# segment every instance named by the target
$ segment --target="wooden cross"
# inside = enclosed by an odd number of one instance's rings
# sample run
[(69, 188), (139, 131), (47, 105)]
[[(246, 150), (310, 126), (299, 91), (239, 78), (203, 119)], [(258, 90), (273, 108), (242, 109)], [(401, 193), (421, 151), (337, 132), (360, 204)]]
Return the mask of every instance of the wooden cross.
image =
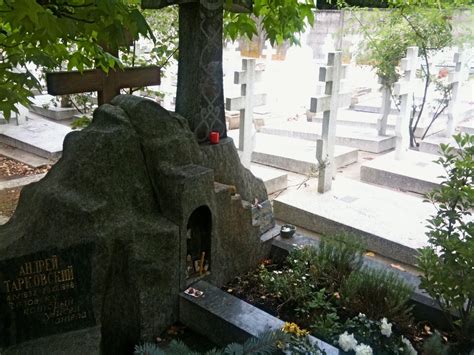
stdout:
[(340, 82), (345, 76), (347, 66), (342, 65), (342, 51), (335, 51), (328, 54), (327, 66), (320, 67), (319, 77), (319, 81), (325, 82), (325, 96), (311, 98), (310, 111), (314, 113), (323, 112), (323, 118), (321, 139), (317, 139), (316, 157), (319, 163), (318, 192), (325, 193), (331, 189), (332, 179), (335, 171), (334, 156), (334, 151), (336, 134), (337, 112), (339, 108), (350, 105), (351, 95), (347, 93), (340, 95)]
[(157, 9), (172, 5), (179, 5), (179, 45), (178, 78), (176, 109), (177, 113), (188, 119), (190, 127), (199, 142), (207, 142), (211, 131), (218, 131), (222, 139), (227, 136), (225, 119), (223, 85), (222, 53), (223, 49), (223, 12), (224, 4), (233, 12), (251, 12), (252, 6), (252, 0), (234, 0), (230, 1), (218, 0), (142, 0), (142, 8), (149, 9)]
[(400, 108), (400, 112), (397, 118), (395, 130), (396, 138), (395, 159), (402, 159), (409, 148), (410, 135), (409, 132), (409, 124), (413, 101), (413, 94), (421, 80), (416, 78), (416, 72), (419, 68), (418, 47), (408, 47), (406, 57), (402, 59), (400, 64), (401, 69), (404, 73), (403, 77), (396, 82), (394, 86), (394, 95), (400, 96), (401, 101)]
[(107, 74), (99, 69), (82, 71), (82, 73), (77, 71), (69, 72), (63, 72), (47, 73), (46, 78), (48, 93), (52, 95), (63, 95), (94, 91), (98, 91), (98, 104), (101, 105), (105, 103), (109, 103), (115, 96), (120, 94), (120, 89), (156, 85), (160, 85), (160, 68), (156, 66), (149, 67), (118, 69), (110, 69)]
[(226, 109), (231, 111), (240, 110), (239, 149), (242, 163), (246, 168), (250, 168), (251, 156), (254, 143), (253, 141), (255, 136), (252, 131), (253, 125), (253, 111), (254, 107), (265, 105), (266, 99), (266, 94), (254, 94), (254, 83), (261, 80), (263, 71), (261, 70), (255, 71), (256, 59), (242, 59), (242, 71), (234, 73), (234, 84), (241, 84), (241, 97), (226, 99)]
[(451, 98), (447, 108), (448, 112), (448, 117), (447, 128), (445, 133), (447, 137), (451, 137), (455, 133), (455, 129), (457, 124), (459, 120), (459, 111), (458, 107), (459, 103), (459, 92), (462, 82), (466, 81), (469, 77), (469, 73), (468, 66), (465, 64), (467, 60), (466, 55), (466, 51), (457, 51), (454, 55), (453, 59), (455, 66), (454, 70), (448, 74), (448, 81), (451, 86)]

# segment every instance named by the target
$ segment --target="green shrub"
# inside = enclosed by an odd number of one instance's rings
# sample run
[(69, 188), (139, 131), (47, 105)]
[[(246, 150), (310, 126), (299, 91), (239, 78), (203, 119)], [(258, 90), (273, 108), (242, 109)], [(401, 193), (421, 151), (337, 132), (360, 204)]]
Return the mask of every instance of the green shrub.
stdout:
[[(445, 314), (450, 326), (454, 330), (460, 350), (469, 349), (474, 346), (474, 221), (472, 217), (472, 211), (474, 207), (474, 136), (466, 134), (454, 136), (459, 149), (446, 145), (441, 145), (442, 155), (437, 161), (446, 170), (446, 176), (440, 187), (427, 195), (427, 200), (435, 205), (437, 212), (428, 222), (429, 231), (427, 233), (429, 246), (421, 249), (417, 264), (423, 273), (421, 277), (421, 285), (439, 304)], [(454, 319), (453, 314), (458, 315), (459, 319)]]
[(84, 115), (76, 119), (72, 122), (71, 127), (73, 129), (81, 129), (86, 127), (91, 123), (92, 119)]
[(344, 279), (348, 277), (351, 273), (360, 269), (362, 265), (362, 250), (346, 236), (339, 236), (330, 241), (321, 241), (319, 247), (311, 246), (296, 248), (292, 250), (286, 260), (286, 266), (281, 270), (270, 271), (262, 267), (260, 273), (261, 280), (265, 288), (270, 292), (275, 294), (285, 302), (292, 302), (300, 306), (314, 299), (314, 294), (317, 289), (325, 289), (327, 294), (331, 294), (338, 290)]
[[(335, 237), (328, 241), (321, 241), (318, 249), (314, 250), (314, 257), (307, 261), (311, 263), (312, 268), (310, 268), (312, 276), (316, 279), (318, 284), (332, 292), (337, 291), (342, 283), (352, 272), (360, 270), (362, 266), (363, 260), (362, 256), (363, 250), (360, 244), (356, 244), (349, 234)], [(298, 250), (294, 254), (298, 259)]]
[(364, 269), (359, 272), (351, 274), (342, 285), (341, 292), (341, 302), (348, 312), (355, 314), (361, 313), (366, 315), (369, 319), (381, 319), (385, 317), (397, 323), (402, 326), (407, 326), (411, 321), (411, 311), (412, 307), (407, 305), (413, 290), (400, 278), (392, 272), (380, 269)]

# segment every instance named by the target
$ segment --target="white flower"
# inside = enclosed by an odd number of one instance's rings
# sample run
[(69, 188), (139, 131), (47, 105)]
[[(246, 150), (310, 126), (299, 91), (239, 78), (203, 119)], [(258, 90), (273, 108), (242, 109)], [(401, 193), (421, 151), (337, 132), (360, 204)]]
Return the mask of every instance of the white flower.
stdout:
[(356, 355), (372, 355), (373, 353), (372, 349), (369, 345), (361, 344), (359, 345), (357, 345), (354, 350)]
[(339, 337), (338, 343), (342, 350), (346, 351), (346, 352), (354, 349), (357, 345), (357, 340), (355, 339), (353, 334), (349, 335), (347, 331), (342, 334)]
[(388, 323), (387, 318), (384, 317), (381, 321), (381, 323), (380, 327), (382, 335), (385, 335), (387, 338), (391, 336), (392, 332), (392, 323)]
[(401, 338), (402, 343), (406, 344), (405, 345), (405, 347), (408, 352), (408, 354), (412, 355), (416, 355), (418, 354), (416, 350), (414, 348), (410, 341), (403, 336)]
[(359, 313), (358, 316), (358, 318), (366, 318), (366, 315), (362, 313)]

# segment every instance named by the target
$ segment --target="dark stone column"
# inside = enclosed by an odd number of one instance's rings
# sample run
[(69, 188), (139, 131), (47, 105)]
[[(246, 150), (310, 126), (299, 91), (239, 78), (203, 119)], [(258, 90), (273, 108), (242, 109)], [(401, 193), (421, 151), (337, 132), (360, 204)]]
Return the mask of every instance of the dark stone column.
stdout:
[(219, 131), (221, 138), (226, 137), (226, 132), (223, 89), (222, 48), (223, 4), (222, 0), (201, 0), (200, 3), (181, 4), (179, 11), (180, 24), (179, 29), (179, 43), (180, 49), (179, 58), (176, 112), (189, 120), (190, 127), (199, 142), (208, 141), (210, 131)]

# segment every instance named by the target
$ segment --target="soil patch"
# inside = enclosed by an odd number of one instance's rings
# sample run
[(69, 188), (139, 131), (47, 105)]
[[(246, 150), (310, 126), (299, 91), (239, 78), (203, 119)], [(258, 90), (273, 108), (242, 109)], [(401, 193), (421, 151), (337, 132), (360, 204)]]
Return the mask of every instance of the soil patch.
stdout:
[(16, 209), (21, 190), (21, 186), (16, 188), (0, 190), (0, 214), (7, 217), (11, 217)]
[(46, 165), (38, 168), (34, 168), (30, 166), (20, 162), (13, 160), (2, 155), (0, 155), (0, 180), (9, 180), (14, 178), (45, 173), (48, 172), (52, 165)]

